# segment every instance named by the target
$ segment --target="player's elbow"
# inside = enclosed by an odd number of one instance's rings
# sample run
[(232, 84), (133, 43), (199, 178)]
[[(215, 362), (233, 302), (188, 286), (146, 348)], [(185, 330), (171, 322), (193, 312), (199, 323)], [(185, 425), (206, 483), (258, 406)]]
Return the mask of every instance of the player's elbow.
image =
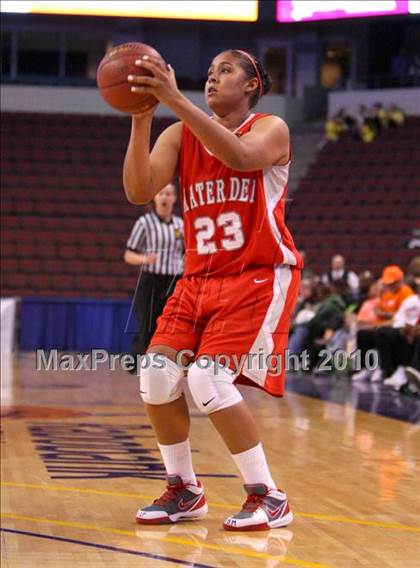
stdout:
[(247, 163), (243, 160), (236, 160), (234, 163), (231, 167), (237, 171), (242, 172), (247, 171), (251, 171), (250, 165), (249, 162)]
[(139, 206), (147, 204), (150, 200), (145, 198), (136, 196), (137, 195), (132, 196), (127, 194), (127, 191), (126, 193), (127, 199), (130, 204), (134, 205)]
[(150, 200), (148, 193), (144, 191), (139, 187), (133, 184), (128, 182), (127, 180), (123, 180), (123, 185), (126, 197), (129, 203), (135, 205), (143, 205), (147, 204)]

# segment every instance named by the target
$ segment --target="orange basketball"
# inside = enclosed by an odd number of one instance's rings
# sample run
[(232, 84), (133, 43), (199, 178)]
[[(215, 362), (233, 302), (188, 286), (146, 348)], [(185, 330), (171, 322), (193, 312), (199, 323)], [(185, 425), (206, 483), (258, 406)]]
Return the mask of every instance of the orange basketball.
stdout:
[(158, 100), (152, 95), (144, 93), (135, 93), (131, 92), (131, 85), (126, 78), (130, 74), (151, 75), (144, 69), (135, 65), (135, 61), (145, 55), (153, 56), (158, 58), (163, 66), (165, 62), (158, 52), (152, 47), (142, 43), (133, 42), (119, 45), (111, 50), (104, 56), (99, 65), (97, 71), (97, 85), (102, 98), (112, 107), (124, 113), (133, 114), (140, 113), (149, 110), (157, 104)]

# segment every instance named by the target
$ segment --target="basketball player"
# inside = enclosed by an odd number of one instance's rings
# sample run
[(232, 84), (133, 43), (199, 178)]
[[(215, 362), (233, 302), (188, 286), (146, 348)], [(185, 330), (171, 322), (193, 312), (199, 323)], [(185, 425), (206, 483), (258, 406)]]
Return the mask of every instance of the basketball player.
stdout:
[[(137, 511), (136, 522), (157, 524), (202, 517), (207, 511), (203, 488), (194, 473), (189, 444), (189, 415), (183, 392), (183, 375), (179, 353), (186, 349), (190, 355), (187, 381), (195, 403), (202, 412), (208, 414), (227, 446), (244, 480), (247, 497), (242, 510), (224, 520), (226, 530), (261, 530), (288, 525), (293, 518), (285, 493), (278, 489), (270, 473), (252, 413), (234, 383), (255, 385), (275, 396), (283, 396), (285, 368), (272, 368), (267, 361), (270, 354), (282, 354), (287, 344), (290, 318), (296, 301), (302, 262), (284, 222), (285, 197), (290, 159), (289, 131), (284, 121), (275, 116), (253, 113), (251, 109), (270, 88), (270, 79), (258, 61), (248, 53), (238, 50), (227, 50), (216, 56), (209, 67), (205, 91), (206, 100), (213, 114), (211, 118), (193, 104), (178, 90), (172, 67), (165, 68), (147, 55), (135, 63), (150, 72), (152, 76), (128, 75), (133, 92), (150, 93), (170, 108), (181, 120), (163, 131), (149, 155), (150, 135), (153, 111), (133, 117), (131, 134), (124, 165), (124, 186), (128, 201), (137, 204), (148, 202), (163, 186), (180, 176), (186, 248), (186, 266), (184, 275), (166, 305), (147, 353), (155, 363), (140, 371), (140, 391), (156, 434), (168, 477), (167, 490), (153, 504)], [(221, 369), (216, 363), (221, 353), (226, 360), (226, 367)], [(238, 367), (233, 361), (255, 354)]]

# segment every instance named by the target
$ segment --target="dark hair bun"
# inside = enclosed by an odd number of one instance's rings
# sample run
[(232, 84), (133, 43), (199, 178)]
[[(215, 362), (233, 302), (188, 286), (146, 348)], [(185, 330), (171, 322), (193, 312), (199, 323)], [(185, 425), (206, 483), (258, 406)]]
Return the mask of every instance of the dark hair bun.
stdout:
[(263, 91), (263, 95), (267, 94), (271, 89), (272, 85), (272, 81), (271, 77), (267, 71), (263, 68), (262, 78), (261, 76)]

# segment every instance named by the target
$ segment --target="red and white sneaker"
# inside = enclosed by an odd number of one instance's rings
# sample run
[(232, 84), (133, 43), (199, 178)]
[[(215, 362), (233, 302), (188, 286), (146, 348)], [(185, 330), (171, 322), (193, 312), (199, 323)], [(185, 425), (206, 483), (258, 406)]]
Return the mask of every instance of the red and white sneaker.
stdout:
[(179, 475), (171, 475), (167, 477), (167, 488), (161, 497), (157, 499), (150, 505), (138, 510), (136, 517), (136, 522), (140, 524), (161, 524), (174, 523), (180, 520), (191, 520), (203, 517), (208, 510), (201, 481), (197, 485), (189, 484), (185, 485)]
[(275, 528), (283, 527), (291, 523), (293, 519), (293, 515), (290, 509), (286, 495), (280, 490), (269, 489), (266, 485), (262, 484), (244, 485), (248, 496), (240, 512), (226, 519), (224, 523), (224, 529), (232, 531), (244, 531), (267, 530)]

